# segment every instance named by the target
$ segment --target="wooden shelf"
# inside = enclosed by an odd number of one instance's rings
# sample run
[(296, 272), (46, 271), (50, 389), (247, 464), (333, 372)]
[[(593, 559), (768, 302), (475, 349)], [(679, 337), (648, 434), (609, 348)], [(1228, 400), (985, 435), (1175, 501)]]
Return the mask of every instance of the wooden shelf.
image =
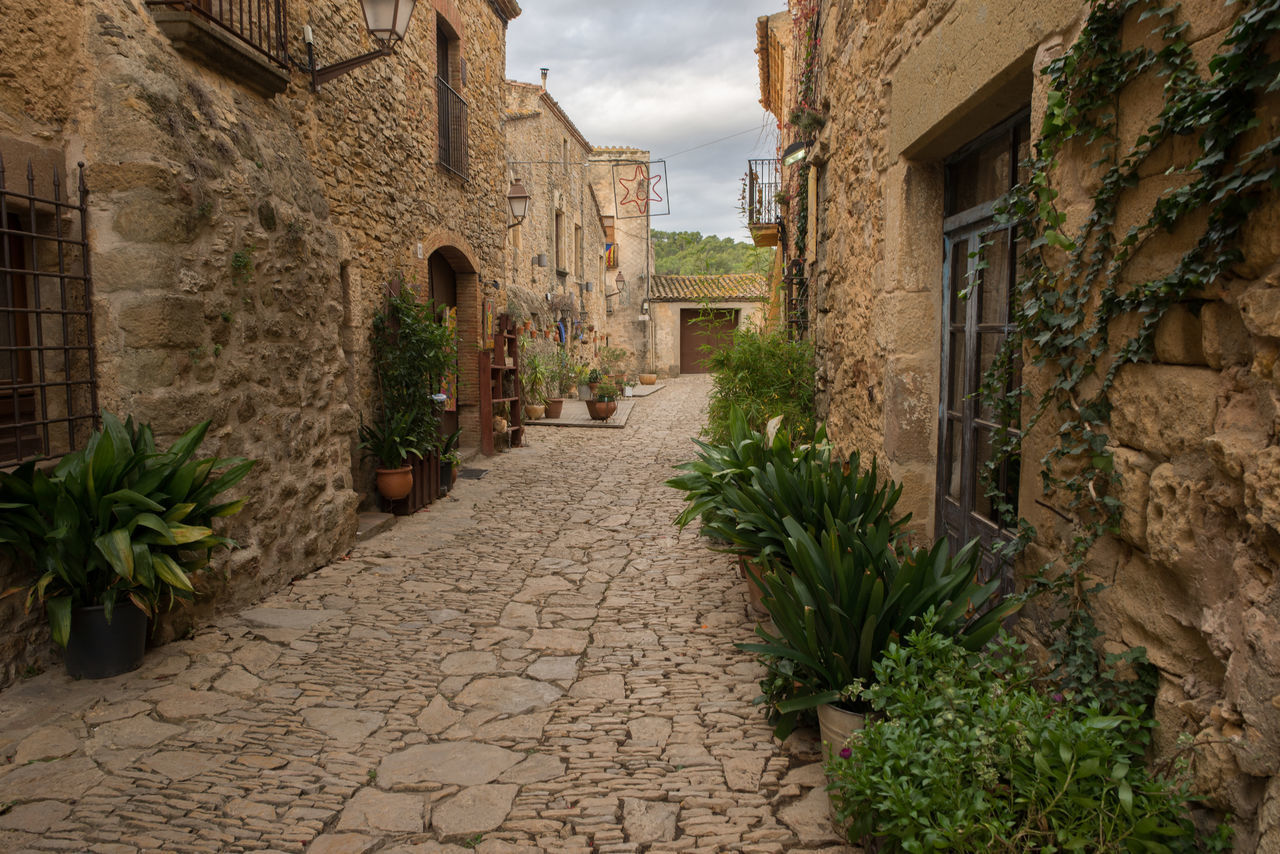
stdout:
[[(480, 358), (481, 449), (487, 456), (496, 453), (491, 428), (495, 405), (508, 405), (508, 432), (511, 439), (510, 447), (520, 447), (524, 426), (522, 422), (521, 387), (519, 375), (520, 349), (519, 337), (509, 316), (504, 314), (498, 318), (497, 327), (494, 333), (492, 351), (481, 351)], [(506, 396), (509, 387), (515, 396)]]

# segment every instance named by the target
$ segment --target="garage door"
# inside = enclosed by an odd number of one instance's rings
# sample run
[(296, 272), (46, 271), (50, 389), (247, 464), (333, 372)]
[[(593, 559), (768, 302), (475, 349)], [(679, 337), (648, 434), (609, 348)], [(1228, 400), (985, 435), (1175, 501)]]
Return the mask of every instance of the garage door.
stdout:
[(733, 330), (738, 326), (738, 311), (726, 309), (680, 309), (680, 373), (708, 373), (707, 361), (712, 352), (729, 344)]

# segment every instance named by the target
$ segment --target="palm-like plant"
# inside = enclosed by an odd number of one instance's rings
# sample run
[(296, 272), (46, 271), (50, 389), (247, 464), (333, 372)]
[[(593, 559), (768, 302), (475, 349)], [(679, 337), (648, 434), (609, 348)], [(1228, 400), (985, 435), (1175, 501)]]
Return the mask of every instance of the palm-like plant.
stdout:
[(66, 646), (73, 607), (103, 604), (108, 620), (116, 604), (127, 599), (150, 616), (167, 600), (167, 607), (195, 597), (191, 574), (207, 567), (213, 548), (236, 544), (212, 531), (213, 520), (240, 512), (245, 499), (217, 503), (216, 497), (242, 480), (256, 463), (242, 458), (192, 458), (210, 426), (207, 420), (188, 431), (167, 451), (157, 451), (151, 428), (102, 413), (103, 430), (93, 433), (83, 449), (67, 455), (48, 474), (30, 461), (11, 473), (0, 473), (0, 542), (34, 563), (38, 578), (29, 588), (27, 605), (44, 602), (55, 642)]

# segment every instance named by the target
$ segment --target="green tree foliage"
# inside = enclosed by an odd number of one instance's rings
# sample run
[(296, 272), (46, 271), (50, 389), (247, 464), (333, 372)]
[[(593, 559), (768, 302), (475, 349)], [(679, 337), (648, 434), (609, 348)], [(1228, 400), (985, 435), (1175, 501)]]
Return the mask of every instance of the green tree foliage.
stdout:
[(698, 232), (667, 232), (654, 230), (652, 235), (657, 275), (716, 275), (738, 273), (751, 273), (766, 274), (772, 264), (774, 249), (766, 247), (756, 247), (751, 244), (713, 235), (705, 236)]

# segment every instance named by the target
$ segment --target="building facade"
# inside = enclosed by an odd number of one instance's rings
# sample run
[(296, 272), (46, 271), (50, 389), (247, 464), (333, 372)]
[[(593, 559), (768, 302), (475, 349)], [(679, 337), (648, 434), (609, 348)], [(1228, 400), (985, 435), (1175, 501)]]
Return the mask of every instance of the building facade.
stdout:
[[(201, 605), (186, 620), (252, 600), (344, 552), (354, 541), (357, 507), (370, 501), (372, 479), (356, 448), (356, 427), (375, 405), (368, 342), (371, 321), (395, 280), (457, 311), (459, 336), (458, 418), (466, 445), (479, 441), (477, 361), (484, 282), (503, 286), (508, 187), (502, 131), (506, 23), (520, 13), (514, 0), (436, 0), (420, 3), (395, 51), (337, 77), (309, 72), (377, 49), (356, 3), (327, 0), (256, 4), (19, 1), (5, 4), (0, 69), (0, 148), (8, 191), (4, 240), (11, 259), (26, 249), (24, 265), (4, 279), (10, 355), (43, 335), (14, 312), (59, 282), (68, 286), (66, 353), (20, 365), (6, 380), (48, 403), (59, 395), (77, 411), (20, 453), (22, 393), (9, 393), (9, 456), (63, 453), (91, 427), (94, 404), (153, 424), (161, 441), (170, 441), (198, 420), (213, 421), (203, 452), (262, 461), (239, 489), (250, 503), (228, 530), (243, 546), (224, 559), (228, 572), (204, 578)], [(48, 653), (40, 615), (22, 616), (20, 596), (0, 602), (7, 646), (0, 654), (8, 678)], [(77, 163), (84, 163), (86, 238), (78, 248), (47, 237), (73, 218), (53, 216), (53, 173), (58, 173), (62, 197), (76, 196)], [(50, 279), (49, 253), (63, 259), (61, 278)], [(26, 193), (27, 161), (32, 163), (34, 193)], [(167, 622), (160, 635), (182, 630), (181, 620)], [(74, 326), (87, 308), (93, 329)], [(66, 395), (41, 388), (66, 381)], [(6, 570), (5, 587), (19, 578)]]
[(623, 366), (629, 372), (656, 372), (653, 329), (648, 315), (644, 314), (650, 279), (654, 271), (653, 248), (649, 235), (651, 212), (648, 202), (638, 204), (632, 191), (638, 180), (649, 180), (650, 151), (622, 146), (596, 147), (591, 155), (590, 178), (604, 216), (606, 236), (606, 270), (609, 286), (605, 296), (606, 326), (611, 346), (625, 349), (629, 355)]
[(767, 297), (767, 283), (764, 276), (753, 274), (728, 274), (724, 275), (657, 275), (653, 277), (649, 295), (649, 323), (653, 331), (653, 352), (658, 374), (666, 376), (709, 372), (707, 361), (711, 352), (728, 344), (735, 329), (760, 329), (764, 322)]
[[(1094, 14), (1111, 14), (1112, 4), (1029, 2), (899, 2), (879, 0), (794, 0), (795, 89), (781, 112), (808, 151), (781, 179), (806, 189), (806, 221), (793, 229), (805, 242), (790, 249), (806, 288), (808, 333), (818, 348), (819, 407), (839, 445), (877, 456), (904, 485), (902, 504), (921, 535), (997, 543), (1014, 536), (1017, 516), (1036, 530), (1018, 565), (987, 564), (1014, 583), (1047, 566), (1051, 574), (1067, 571), (1073, 540), (1090, 526), (1090, 507), (1115, 508), (1116, 526), (1098, 536), (1079, 567), (1083, 578), (1108, 585), (1092, 603), (1106, 653), (1142, 646), (1159, 671), (1157, 758), (1173, 754), (1179, 733), (1196, 737), (1195, 785), (1213, 807), (1233, 814), (1239, 850), (1280, 850), (1280, 629), (1277, 387), (1274, 365), (1280, 322), (1279, 200), (1268, 182), (1240, 183), (1204, 204), (1228, 217), (1237, 203), (1248, 207), (1229, 246), (1204, 262), (1212, 278), (1187, 279), (1200, 237), (1222, 220), (1201, 211), (1165, 229), (1153, 220), (1201, 178), (1195, 129), (1147, 152), (1150, 135), (1171, 121), (1164, 77), (1137, 71), (1114, 96), (1117, 146), (1142, 157), (1116, 186), (1084, 139), (1070, 139), (1057, 151), (1035, 215), (1054, 243), (1034, 246), (1052, 299), (1076, 300), (1076, 333), (1100, 318), (1085, 373), (1066, 380), (1076, 398), (1042, 398), (1058, 380), (1056, 359), (1038, 361), (1049, 336), (1014, 348), (1011, 372), (999, 376), (1018, 411), (989, 409), (980, 390), (1007, 337), (1025, 318), (1026, 244), (1019, 222), (996, 219), (997, 201), (1026, 178), (1045, 129), (1070, 129), (1052, 81)], [(1241, 3), (1203, 2), (1144, 16), (1140, 7), (1119, 18), (1107, 58), (1152, 44), (1207, 81), (1209, 59), (1249, 40)], [(1252, 91), (1232, 108), (1244, 117), (1233, 157), (1262, 145), (1251, 169), (1273, 167), (1280, 119), (1276, 95)], [(1058, 427), (1087, 420), (1090, 443), (1057, 458), (1058, 487), (1045, 491), (1043, 460), (1059, 450)], [(1093, 270), (1076, 252), (1102, 197), (1111, 190), (1108, 225), (1087, 238), (1118, 266)], [(1027, 428), (1020, 454), (989, 467), (999, 436)], [(1026, 611), (1023, 628), (1037, 634), (1051, 620), (1035, 605)], [(1250, 65), (1276, 61), (1255, 39)], [(1148, 303), (1128, 298), (1140, 287), (1153, 295)]]

